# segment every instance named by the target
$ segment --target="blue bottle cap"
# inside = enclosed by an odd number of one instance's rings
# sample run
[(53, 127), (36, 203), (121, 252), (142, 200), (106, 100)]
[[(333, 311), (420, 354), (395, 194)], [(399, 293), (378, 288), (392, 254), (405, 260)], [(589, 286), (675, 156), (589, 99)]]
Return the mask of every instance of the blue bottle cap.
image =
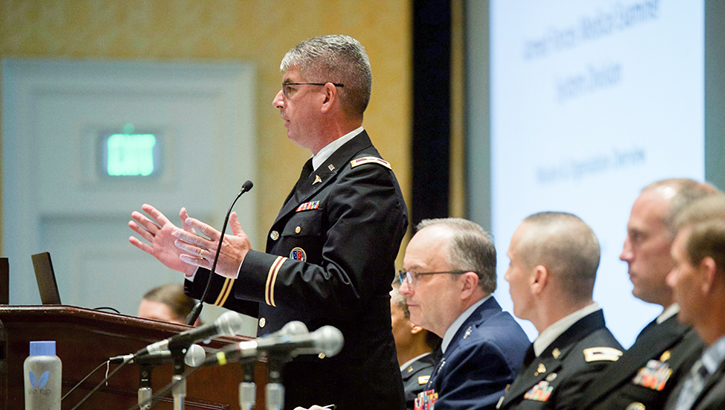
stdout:
[(30, 341), (30, 356), (52, 356), (56, 354), (56, 341)]

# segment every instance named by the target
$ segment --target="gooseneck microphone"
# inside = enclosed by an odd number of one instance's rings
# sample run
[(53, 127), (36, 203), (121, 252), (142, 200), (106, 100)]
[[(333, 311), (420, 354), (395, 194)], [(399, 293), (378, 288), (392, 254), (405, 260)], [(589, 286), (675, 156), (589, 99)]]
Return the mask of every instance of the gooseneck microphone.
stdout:
[(203, 303), (209, 291), (212, 278), (215, 272), (216, 267), (222, 244), (226, 229), (230, 216), (232, 210), (237, 200), (246, 192), (252, 189), (253, 184), (250, 180), (246, 180), (243, 184), (239, 192), (231, 204), (227, 212), (223, 223), (218, 245), (212, 265), (208, 280), (202, 296), (192, 310), (187, 318), (186, 322), (187, 326), (193, 324), (197, 319), (203, 307)]
[(332, 326), (324, 326), (311, 333), (271, 336), (259, 338), (253, 340), (240, 342), (224, 349), (209, 357), (205, 360), (204, 365), (224, 365), (231, 361), (249, 357), (255, 357), (266, 351), (270, 355), (285, 355), (289, 357), (305, 354), (318, 354), (322, 353), (329, 357), (336, 355), (343, 348), (344, 340), (341, 331)]
[[(174, 360), (173, 353), (169, 350), (164, 350), (164, 351), (135, 355), (131, 354), (125, 355), (121, 355), (109, 358), (109, 362), (113, 364), (127, 363), (131, 364), (148, 365), (158, 365), (171, 362)], [(197, 367), (204, 363), (206, 356), (205, 350), (199, 344), (191, 344), (184, 355), (184, 363), (191, 367)]]
[(241, 332), (243, 325), (243, 319), (238, 313), (229, 311), (223, 314), (212, 323), (188, 330), (166, 339), (151, 344), (135, 353), (134, 356), (137, 357), (145, 354), (177, 349), (182, 348), (186, 348), (193, 343), (221, 335), (231, 336)]

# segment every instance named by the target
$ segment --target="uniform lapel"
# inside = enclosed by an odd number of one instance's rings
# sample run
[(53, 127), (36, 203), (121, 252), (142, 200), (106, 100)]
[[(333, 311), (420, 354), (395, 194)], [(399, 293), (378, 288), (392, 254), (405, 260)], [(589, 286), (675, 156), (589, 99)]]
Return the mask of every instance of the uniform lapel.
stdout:
[(529, 390), (553, 373), (557, 372), (561, 367), (561, 362), (564, 356), (563, 355), (556, 359), (551, 356), (546, 356), (542, 355), (535, 359), (530, 366), (522, 370), (517, 379), (510, 387), (505, 397), (506, 397), (502, 405), (504, 405), (510, 401), (522, 396)]
[(337, 177), (339, 171), (359, 152), (364, 149), (372, 146), (371, 142), (366, 132), (364, 131), (337, 149), (323, 164), (322, 164), (303, 181), (295, 187), (288, 197), (289, 198), (281, 209), (275, 221), (275, 223), (297, 208), (301, 204), (313, 196)]
[(564, 360), (573, 350), (576, 343), (591, 333), (605, 327), (603, 312), (599, 310), (588, 315), (578, 321), (563, 333), (543, 351), (541, 355), (535, 359), (529, 366), (523, 369), (510, 388), (503, 403), (504, 404), (521, 396), (551, 374), (558, 372), (561, 367)]
[(435, 379), (437, 375), (445, 365), (446, 359), (453, 355), (462, 340), (468, 337), (473, 332), (473, 326), (478, 327), (490, 317), (495, 314), (501, 311), (501, 307), (493, 296), (483, 303), (468, 317), (457, 331), (440, 360), (433, 371), (426, 390), (435, 385)]
[(587, 405), (581, 408), (586, 408), (591, 404), (595, 402), (603, 395), (627, 379), (631, 379), (633, 374), (639, 369), (645, 366), (649, 360), (665, 350), (682, 337), (689, 329), (677, 322), (677, 314), (662, 323), (651, 328), (646, 327), (638, 338), (636, 343), (619, 359), (616, 365), (610, 367), (605, 377), (599, 378), (600, 382), (592, 384), (587, 390)]

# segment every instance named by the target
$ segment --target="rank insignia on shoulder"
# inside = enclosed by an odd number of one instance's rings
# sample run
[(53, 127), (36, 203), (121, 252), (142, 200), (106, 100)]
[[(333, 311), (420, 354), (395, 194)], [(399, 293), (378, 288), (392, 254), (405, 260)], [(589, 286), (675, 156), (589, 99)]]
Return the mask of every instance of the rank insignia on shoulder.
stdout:
[(375, 163), (383, 166), (389, 169), (392, 169), (388, 162), (380, 158), (376, 157), (369, 156), (367, 157), (363, 157), (355, 159), (350, 162), (352, 169), (360, 165), (371, 163)]
[(428, 376), (420, 376), (418, 377), (418, 381), (419, 385), (423, 385), (427, 384), (430, 378), (430, 375), (426, 375)]
[(553, 390), (553, 386), (549, 386), (549, 382), (545, 381), (541, 381), (524, 394), (524, 400), (547, 401), (551, 394)]
[(318, 209), (320, 201), (313, 201), (305, 203), (304, 203), (300, 205), (296, 208), (295, 212), (299, 212), (303, 211), (312, 210)]
[(306, 252), (300, 247), (296, 247), (291, 250), (290, 254), (290, 258), (294, 260), (302, 261), (306, 261)]
[(653, 359), (648, 361), (645, 367), (641, 368), (633, 379), (632, 381), (634, 384), (649, 388), (656, 391), (662, 391), (665, 387), (667, 381), (671, 375), (672, 371), (667, 363), (658, 361)]
[(617, 361), (622, 354), (620, 350), (614, 348), (606, 347), (595, 347), (589, 348), (583, 350), (586, 362), (601, 361)]

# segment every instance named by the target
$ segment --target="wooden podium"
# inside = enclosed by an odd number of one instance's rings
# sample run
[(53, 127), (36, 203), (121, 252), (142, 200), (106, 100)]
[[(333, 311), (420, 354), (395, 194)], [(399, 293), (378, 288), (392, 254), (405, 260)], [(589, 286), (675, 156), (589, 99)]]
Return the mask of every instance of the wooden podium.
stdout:
[[(63, 395), (98, 366), (114, 356), (133, 353), (153, 342), (164, 339), (190, 328), (186, 326), (68, 306), (0, 306), (0, 410), (24, 410), (23, 362), (29, 353), (29, 341), (56, 340), (56, 355), (62, 360)], [(243, 379), (243, 367), (235, 362), (224, 366), (201, 367), (188, 377), (185, 407), (191, 409), (239, 409), (239, 384)], [(136, 405), (140, 378), (140, 365), (127, 364), (78, 409), (125, 410)], [(62, 409), (69, 410), (82, 400), (106, 376), (106, 366), (96, 372), (62, 402)], [(173, 373), (173, 365), (168, 363), (153, 368), (150, 386), (155, 393), (170, 383)], [(265, 363), (257, 362), (254, 370), (257, 387), (257, 409), (264, 409), (264, 385), (268, 376)], [(219, 337), (203, 347), (209, 352), (246, 339), (242, 337)], [(173, 409), (173, 398), (169, 394), (152, 408), (156, 409)], [(111, 371), (119, 365), (109, 365)]]

